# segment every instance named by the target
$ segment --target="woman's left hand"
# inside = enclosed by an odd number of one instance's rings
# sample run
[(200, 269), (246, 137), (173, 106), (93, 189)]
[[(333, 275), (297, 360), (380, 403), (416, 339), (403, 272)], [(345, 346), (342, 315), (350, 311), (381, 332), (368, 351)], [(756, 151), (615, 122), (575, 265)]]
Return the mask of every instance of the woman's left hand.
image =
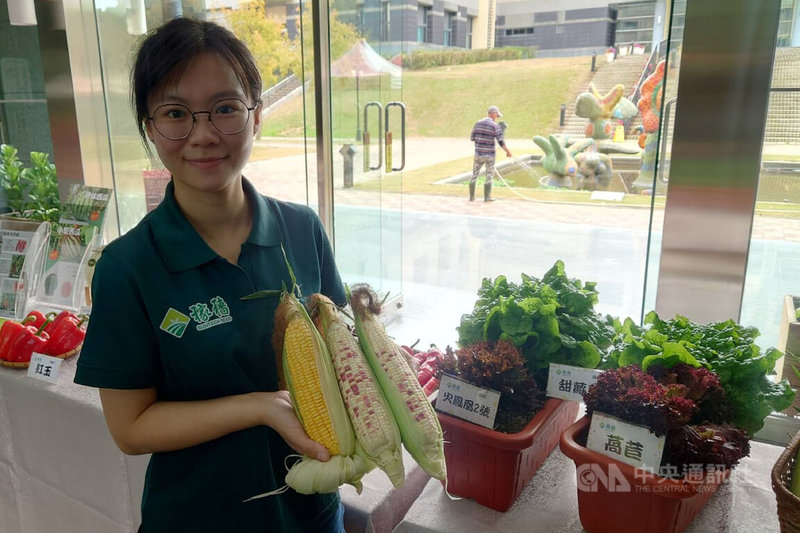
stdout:
[(277, 431), (291, 447), (299, 453), (326, 462), (330, 457), (329, 451), (322, 445), (308, 437), (295, 413), (289, 392), (285, 390), (275, 392), (265, 393), (259, 393), (260, 404), (264, 406), (264, 423)]

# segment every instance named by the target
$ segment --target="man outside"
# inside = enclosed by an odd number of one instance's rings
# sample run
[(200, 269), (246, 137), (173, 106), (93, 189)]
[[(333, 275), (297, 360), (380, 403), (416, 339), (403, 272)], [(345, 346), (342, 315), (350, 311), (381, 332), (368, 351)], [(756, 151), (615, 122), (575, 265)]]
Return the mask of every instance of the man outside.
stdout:
[(472, 130), (470, 138), (475, 144), (475, 151), (472, 177), (469, 184), (470, 200), (474, 202), (476, 183), (481, 167), (485, 165), (486, 180), (484, 186), (484, 202), (490, 202), (495, 200), (491, 196), (492, 182), (494, 174), (496, 151), (495, 140), (506, 153), (507, 157), (513, 156), (505, 144), (503, 130), (496, 120), (502, 115), (498, 107), (493, 105), (488, 108), (486, 117), (476, 122)]

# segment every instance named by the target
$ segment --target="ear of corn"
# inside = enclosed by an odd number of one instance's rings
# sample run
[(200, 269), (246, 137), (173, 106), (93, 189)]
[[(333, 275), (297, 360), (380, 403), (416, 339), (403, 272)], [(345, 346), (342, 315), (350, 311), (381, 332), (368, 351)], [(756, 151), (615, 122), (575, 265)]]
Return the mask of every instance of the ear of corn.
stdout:
[(351, 483), (360, 491), (360, 479), (372, 466), (363, 458), (355, 456), (356, 444), (353, 428), (343, 402), (329, 354), (324, 342), (300, 301), (292, 294), (285, 291), (275, 316), (273, 344), (279, 357), (279, 371), (282, 383), (289, 390), (297, 416), (309, 437), (325, 446), (331, 454), (331, 459), (325, 463), (305, 456), (292, 466), (286, 477), (287, 485), (303, 494), (335, 492), (341, 483)]
[(338, 455), (333, 455), (327, 463), (311, 459), (299, 461), (288, 471), (285, 482), (297, 492), (303, 494), (328, 493), (336, 491), (341, 484), (348, 483), (354, 486), (359, 494), (361, 490), (361, 478), (371, 467), (365, 459), (359, 455), (350, 457)]
[(442, 430), (435, 412), (402, 354), (399, 347), (389, 337), (377, 316), (379, 309), (374, 292), (368, 286), (362, 285), (353, 288), (350, 297), (350, 304), (353, 311), (357, 334), (366, 359), (371, 367), (397, 421), (404, 445), (415, 460), (432, 477), (444, 481), (446, 477)]
[(310, 297), (309, 303), (314, 322), (322, 335), (329, 351), (342, 396), (354, 429), (356, 438), (364, 454), (385, 472), (396, 488), (403, 487), (405, 476), (402, 458), (400, 433), (392, 413), (388, 406), (357, 341), (347, 327), (334, 303), (324, 295), (316, 294)]

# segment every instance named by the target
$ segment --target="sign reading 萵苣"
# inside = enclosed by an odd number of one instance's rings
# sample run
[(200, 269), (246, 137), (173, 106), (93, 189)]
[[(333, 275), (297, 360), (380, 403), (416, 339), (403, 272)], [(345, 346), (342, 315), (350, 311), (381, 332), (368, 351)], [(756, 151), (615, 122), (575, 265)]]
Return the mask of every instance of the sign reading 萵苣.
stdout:
[(587, 448), (633, 466), (658, 471), (664, 448), (665, 436), (658, 437), (646, 427), (630, 424), (605, 414), (595, 411), (592, 415), (587, 444)]
[(438, 395), (436, 399), (435, 410), (491, 429), (494, 425), (500, 393), (493, 390), (480, 388), (447, 374), (443, 374), (440, 382)]
[(549, 372), (547, 386), (547, 396), (572, 401), (579, 402), (583, 402), (583, 395), (588, 389), (592, 385), (597, 381), (597, 377), (602, 373), (602, 370), (585, 368), (581, 367), (551, 363), (549, 367)]

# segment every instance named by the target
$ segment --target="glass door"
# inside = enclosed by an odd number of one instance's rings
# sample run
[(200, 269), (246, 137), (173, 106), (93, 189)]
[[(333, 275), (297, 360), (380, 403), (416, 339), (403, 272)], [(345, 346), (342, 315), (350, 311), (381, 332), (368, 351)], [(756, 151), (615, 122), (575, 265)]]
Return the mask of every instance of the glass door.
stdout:
[(403, 72), (398, 63), (406, 47), (400, 8), (385, 0), (348, 0), (336, 3), (330, 14), (332, 135), (335, 245), (339, 267), (346, 282), (366, 282), (383, 295), (399, 298), (402, 288), (402, 177), (405, 164), (405, 123), (407, 114), (412, 112), (403, 101)]

